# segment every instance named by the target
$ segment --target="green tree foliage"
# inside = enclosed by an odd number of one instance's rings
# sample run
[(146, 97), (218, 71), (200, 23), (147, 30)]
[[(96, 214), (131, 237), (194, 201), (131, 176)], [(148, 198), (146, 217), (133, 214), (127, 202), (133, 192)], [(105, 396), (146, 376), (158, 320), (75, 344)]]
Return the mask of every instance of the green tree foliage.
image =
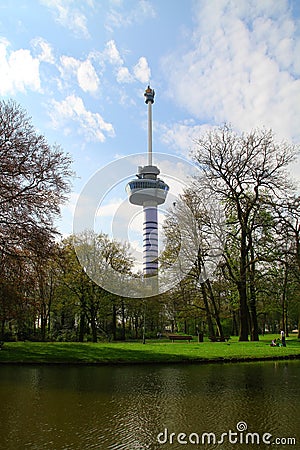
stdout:
[[(101, 286), (101, 283), (96, 283), (95, 280), (101, 281), (102, 277), (105, 277), (105, 271), (108, 264), (120, 271), (126, 273), (130, 273), (132, 263), (126, 246), (110, 240), (107, 235), (87, 231), (81, 234), (73, 236), (64, 241), (62, 245), (60, 262), (61, 266), (62, 280), (63, 285), (69, 290), (77, 306), (75, 313), (75, 318), (78, 325), (79, 339), (81, 342), (84, 338), (85, 332), (90, 328), (93, 342), (97, 341), (99, 332), (109, 339), (116, 333), (116, 309), (119, 304), (118, 297), (110, 293)], [(89, 267), (89, 274), (94, 275), (92, 280), (86, 273), (86, 266)], [(76, 252), (81, 254), (80, 263), (77, 258)], [(87, 266), (80, 265), (85, 261)]]

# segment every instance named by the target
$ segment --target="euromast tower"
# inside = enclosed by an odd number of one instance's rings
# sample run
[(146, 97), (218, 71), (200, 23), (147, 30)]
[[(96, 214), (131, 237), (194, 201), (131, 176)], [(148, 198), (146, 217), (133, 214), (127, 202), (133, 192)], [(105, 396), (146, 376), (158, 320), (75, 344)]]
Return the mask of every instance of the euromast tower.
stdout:
[(158, 220), (157, 207), (165, 202), (168, 193), (169, 187), (162, 179), (158, 178), (160, 171), (157, 166), (154, 166), (152, 162), (152, 106), (154, 102), (155, 91), (148, 86), (144, 94), (146, 103), (148, 107), (148, 164), (144, 166), (138, 166), (137, 178), (132, 180), (127, 184), (126, 189), (130, 203), (144, 207), (143, 208), (144, 219), (143, 224), (143, 272), (144, 278), (156, 277), (158, 273)]

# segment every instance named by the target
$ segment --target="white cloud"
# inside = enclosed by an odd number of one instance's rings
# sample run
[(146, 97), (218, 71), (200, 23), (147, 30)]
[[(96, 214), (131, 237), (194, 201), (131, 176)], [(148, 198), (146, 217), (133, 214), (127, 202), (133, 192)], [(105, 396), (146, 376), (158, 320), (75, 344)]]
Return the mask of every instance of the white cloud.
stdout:
[(127, 67), (125, 67), (123, 66), (119, 68), (117, 72), (117, 81), (120, 83), (131, 83), (133, 80), (133, 78), (129, 71)]
[(62, 78), (66, 78), (75, 73), (77, 73), (78, 68), (80, 64), (80, 61), (73, 57), (70, 57), (64, 55), (60, 57), (60, 61), (61, 65), (59, 68)]
[(150, 81), (151, 73), (147, 60), (145, 57), (140, 57), (138, 63), (134, 66), (133, 71), (135, 78), (139, 81), (143, 83), (146, 83)]
[(78, 84), (83, 91), (93, 93), (97, 91), (99, 87), (100, 82), (98, 76), (94, 67), (89, 59), (87, 59), (84, 61), (77, 60), (76, 58), (63, 55), (60, 59), (61, 64), (59, 68), (61, 75), (62, 79), (65, 81), (72, 77), (74, 75), (76, 75)]
[(41, 89), (39, 67), (40, 61), (32, 56), (29, 50), (25, 49), (21, 49), (9, 52), (9, 42), (5, 39), (1, 39), (0, 44), (0, 95), (13, 94), (17, 92), (24, 92), (28, 89), (35, 91), (40, 91)]
[(122, 58), (114, 40), (109, 40), (106, 44), (104, 51), (102, 55), (111, 65), (115, 67), (116, 79), (118, 83), (130, 83), (134, 80), (128, 69), (125, 65), (124, 67), (124, 62), (123, 58)]
[(110, 40), (106, 42), (103, 51), (94, 51), (90, 52), (84, 62), (71, 56), (63, 55), (60, 58), (60, 63), (58, 67), (62, 78), (59, 81), (60, 89), (63, 90), (72, 80), (76, 76), (79, 87), (85, 92), (93, 93), (97, 92), (100, 86), (100, 80), (94, 65), (97, 65), (99, 71), (101, 76), (112, 66), (112, 70), (118, 84), (126, 84), (131, 83), (137, 80), (144, 83), (149, 82), (150, 76), (150, 69), (145, 57), (141, 57), (131, 71), (125, 66), (123, 58), (114, 40)]
[(80, 64), (80, 65), (77, 72), (77, 76), (79, 85), (84, 92), (96, 92), (99, 86), (99, 79), (93, 66), (89, 60), (87, 60)]
[(87, 38), (90, 36), (87, 26), (87, 21), (86, 17), (78, 8), (73, 6), (73, 0), (40, 0), (42, 4), (43, 4), (53, 11), (56, 21), (73, 32), (76, 36)]
[(105, 58), (107, 58), (109, 62), (113, 65), (123, 65), (123, 61), (117, 48), (114, 40), (111, 40), (106, 43), (105, 49), (103, 53)]
[(50, 116), (52, 120), (52, 125), (56, 128), (63, 126), (70, 126), (70, 123), (75, 123), (79, 126), (78, 133), (83, 134), (88, 141), (94, 141), (105, 142), (106, 136), (113, 137), (115, 134), (114, 129), (112, 124), (105, 121), (99, 113), (93, 113), (85, 108), (84, 104), (81, 98), (74, 95), (70, 95), (60, 102), (53, 100), (51, 103), (51, 109)]
[(148, 64), (146, 57), (140, 57), (137, 63), (133, 68), (133, 74), (131, 74), (128, 68), (124, 64), (124, 60), (121, 55), (114, 40), (109, 40), (106, 44), (105, 48), (101, 56), (113, 66), (115, 67), (116, 77), (118, 83), (132, 83), (135, 79), (143, 83), (149, 82), (151, 74)]
[(203, 0), (195, 3), (195, 27), (191, 36), (192, 46), (188, 41), (189, 48), (168, 55), (163, 62), (165, 73), (169, 80), (169, 94), (177, 103), (203, 122), (218, 124), (226, 121), (232, 123), (237, 129), (246, 130), (259, 126), (271, 127), (278, 137), (300, 139), (299, 123), (300, 119), (300, 73), (299, 54), (300, 46), (297, 27), (291, 16), (287, 1), (281, 0), (274, 2), (270, 0), (241, 0), (235, 3), (228, 0)]
[(39, 61), (46, 62), (51, 64), (55, 64), (55, 59), (53, 53), (52, 47), (51, 46), (47, 41), (40, 37), (36, 37), (32, 42), (33, 47), (38, 53), (38, 57)]

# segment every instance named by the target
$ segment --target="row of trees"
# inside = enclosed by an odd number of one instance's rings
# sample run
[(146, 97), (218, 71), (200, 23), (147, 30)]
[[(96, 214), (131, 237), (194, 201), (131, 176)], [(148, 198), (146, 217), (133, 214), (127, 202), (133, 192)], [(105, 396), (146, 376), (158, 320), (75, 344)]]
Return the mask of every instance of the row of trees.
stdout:
[[(87, 338), (95, 342), (100, 334), (109, 339), (117, 339), (117, 332), (118, 318), (122, 317), (122, 311), (125, 307), (123, 300), (109, 293), (93, 282), (87, 275), (78, 261), (74, 248), (73, 236), (58, 244), (54, 242), (51, 251), (42, 257), (32, 254), (22, 258), (7, 257), (6, 266), (10, 269), (2, 287), (0, 301), (1, 321), (1, 330), (2, 338), (35, 339), (41, 340), (50, 339), (83, 341)], [(117, 253), (106, 236), (86, 233), (80, 237), (76, 236), (77, 244), (91, 247), (99, 259), (109, 258), (112, 262), (124, 256), (123, 262), (127, 263), (127, 257), (120, 246)], [(125, 338), (125, 331), (124, 327), (119, 332), (119, 337)]]
[[(199, 332), (209, 335), (216, 335), (240, 334), (241, 327), (239, 318), (240, 302), (236, 274), (240, 262), (236, 244), (228, 251), (229, 241), (226, 242), (225, 251), (218, 263), (212, 278), (205, 278), (200, 282), (204, 256), (199, 249), (199, 257), (190, 273), (171, 290), (157, 297), (142, 299), (124, 298), (108, 292), (92, 281), (79, 263), (74, 249), (73, 236), (54, 246), (46, 258), (31, 254), (21, 258), (7, 256), (5, 263), (6, 272), (1, 281), (0, 303), (1, 319), (1, 339), (22, 339), (96, 341), (100, 338), (111, 340), (137, 339), (142, 337), (144, 324), (147, 337), (156, 337), (158, 333), (178, 331), (195, 334)], [(257, 332), (276, 332), (283, 326), (287, 332), (296, 327), (299, 321), (299, 270), (296, 266), (294, 256), (291, 251), (293, 242), (289, 241), (290, 246), (285, 246), (263, 260), (258, 262), (259, 268), (255, 274), (254, 286), (248, 280), (249, 273), (247, 273), (247, 301), (249, 302), (254, 289)], [(77, 245), (89, 246), (94, 249), (98, 258), (111, 258), (112, 264), (116, 255), (115, 250), (107, 236), (86, 233), (76, 237)], [(117, 255), (118, 264), (121, 259), (127, 265), (129, 256), (120, 245)], [(248, 308), (248, 325), (252, 324), (254, 312)]]
[[(107, 264), (127, 275), (132, 272), (133, 264), (127, 247), (111, 240), (106, 235), (87, 232), (58, 242), (53, 222), (70, 188), (71, 177), (70, 158), (58, 147), (49, 147), (44, 137), (37, 135), (25, 113), (12, 102), (0, 103), (0, 262), (1, 266), (0, 289), (0, 338), (37, 339), (82, 340), (141, 338), (145, 326), (147, 336), (154, 336), (167, 330), (191, 333), (203, 332), (211, 336), (233, 334), (239, 335), (240, 340), (258, 340), (259, 333), (269, 331), (276, 332), (282, 327), (288, 332), (299, 325), (300, 310), (299, 301), (300, 284), (299, 199), (296, 188), (290, 181), (288, 167), (297, 155), (297, 148), (287, 143), (276, 143), (270, 131), (262, 130), (240, 135), (227, 126), (211, 131), (196, 142), (192, 156), (199, 169), (198, 174), (177, 203), (173, 206), (165, 223), (165, 249), (160, 258), (160, 269), (163, 276), (165, 268), (174, 279), (174, 288), (159, 296), (145, 299), (134, 299), (118, 296), (107, 291), (90, 279), (76, 257), (74, 246), (87, 248), (104, 272)], [(188, 248), (196, 248), (196, 254)]]

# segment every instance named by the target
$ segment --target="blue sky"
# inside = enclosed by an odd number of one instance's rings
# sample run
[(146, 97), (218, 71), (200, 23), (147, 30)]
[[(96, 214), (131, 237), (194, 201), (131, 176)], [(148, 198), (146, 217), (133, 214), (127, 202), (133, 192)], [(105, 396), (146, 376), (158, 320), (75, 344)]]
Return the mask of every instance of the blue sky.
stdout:
[[(143, 92), (149, 81), (156, 92), (153, 114), (154, 124), (154, 151), (187, 157), (194, 138), (209, 127), (229, 122), (238, 130), (244, 131), (263, 126), (273, 129), (277, 137), (300, 143), (300, 26), (300, 2), (295, 0), (33, 0), (0, 0), (0, 94), (3, 99), (13, 98), (26, 109), (37, 129), (46, 136), (50, 144), (57, 143), (73, 156), (76, 176), (69, 204), (63, 208), (59, 227), (64, 235), (72, 232), (72, 216), (78, 195), (96, 170), (123, 156), (147, 151), (147, 109), (143, 99)], [(125, 191), (120, 190), (107, 200), (105, 218), (113, 213)], [(297, 175), (300, 171), (299, 163), (290, 170)]]

